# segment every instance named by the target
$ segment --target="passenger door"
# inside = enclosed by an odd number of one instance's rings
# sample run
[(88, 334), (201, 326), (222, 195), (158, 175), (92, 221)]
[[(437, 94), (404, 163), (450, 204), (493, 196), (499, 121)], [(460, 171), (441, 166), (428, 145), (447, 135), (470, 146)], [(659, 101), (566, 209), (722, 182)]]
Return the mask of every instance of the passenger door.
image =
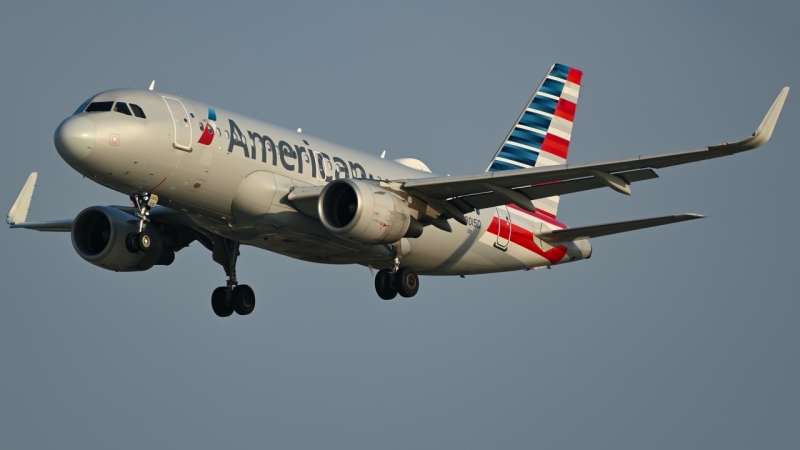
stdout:
[(182, 150), (191, 151), (192, 135), (192, 128), (187, 110), (179, 99), (164, 96), (163, 98), (167, 105), (173, 120), (174, 126), (174, 147)]

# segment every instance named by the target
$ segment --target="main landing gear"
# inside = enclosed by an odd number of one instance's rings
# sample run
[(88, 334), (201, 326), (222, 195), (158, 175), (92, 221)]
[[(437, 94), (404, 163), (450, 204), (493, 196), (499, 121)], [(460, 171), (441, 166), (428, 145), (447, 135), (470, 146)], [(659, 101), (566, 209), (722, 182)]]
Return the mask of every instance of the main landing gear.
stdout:
[(213, 311), (220, 317), (229, 317), (234, 311), (240, 315), (249, 315), (255, 308), (255, 298), (254, 291), (247, 285), (239, 285), (236, 278), (236, 264), (239, 253), (240, 243), (220, 237), (215, 237), (213, 243), (213, 260), (223, 266), (228, 279), (226, 286), (216, 288), (213, 292), (211, 302)]
[(392, 269), (383, 269), (377, 272), (375, 279), (375, 288), (379, 297), (384, 300), (392, 300), (399, 294), (403, 297), (409, 298), (415, 296), (419, 289), (419, 277), (412, 267), (399, 267), (399, 260), (395, 259)]

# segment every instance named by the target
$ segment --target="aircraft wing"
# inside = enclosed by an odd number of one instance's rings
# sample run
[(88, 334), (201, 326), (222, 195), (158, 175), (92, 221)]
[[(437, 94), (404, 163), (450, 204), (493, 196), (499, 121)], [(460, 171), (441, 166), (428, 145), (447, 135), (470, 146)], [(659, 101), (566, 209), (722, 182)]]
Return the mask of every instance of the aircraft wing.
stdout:
[(66, 220), (42, 222), (27, 222), (16, 224), (10, 224), (10, 228), (20, 228), (40, 231), (59, 232), (70, 232), (72, 227), (73, 219), (66, 219)]
[(630, 183), (658, 177), (652, 169), (662, 168), (730, 155), (760, 147), (770, 139), (789, 90), (786, 86), (781, 91), (758, 128), (752, 135), (741, 141), (711, 146), (704, 149), (651, 156), (644, 156), (597, 163), (572, 165), (568, 164), (526, 169), (500, 171), (461, 176), (428, 178), (409, 180), (397, 180), (405, 191), (430, 203), (440, 203), (450, 216), (459, 220), (459, 212), (466, 213), (476, 209), (513, 203), (525, 209), (533, 211), (531, 200), (603, 187), (610, 187), (616, 191), (630, 195)]
[[(8, 214), (6, 220), (10, 228), (18, 228), (49, 232), (70, 232), (75, 219), (70, 219), (41, 222), (26, 222), (27, 217), (38, 176), (38, 172), (32, 172)], [(151, 221), (186, 228), (194, 228), (192, 222), (187, 219), (185, 214), (165, 207), (158, 206), (152, 210)], [(127, 206), (112, 206), (112, 208), (118, 209), (132, 215), (136, 214), (134, 208)]]
[(47, 222), (26, 222), (27, 217), (38, 175), (37, 171), (30, 174), (30, 175), (14, 204), (8, 214), (6, 220), (11, 228), (23, 228), (41, 231), (70, 232), (72, 225), (73, 219)]

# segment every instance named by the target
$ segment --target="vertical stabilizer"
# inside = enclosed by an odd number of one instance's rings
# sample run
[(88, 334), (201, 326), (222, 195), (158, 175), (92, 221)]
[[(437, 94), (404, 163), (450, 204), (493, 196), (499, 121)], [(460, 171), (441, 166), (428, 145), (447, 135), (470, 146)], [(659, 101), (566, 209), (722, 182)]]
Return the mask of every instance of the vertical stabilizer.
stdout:
[[(522, 112), (495, 155), (486, 171), (489, 172), (555, 165), (566, 163), (582, 78), (582, 71), (560, 64), (554, 64)], [(559, 196), (533, 201), (536, 209), (554, 217), (557, 212)]]

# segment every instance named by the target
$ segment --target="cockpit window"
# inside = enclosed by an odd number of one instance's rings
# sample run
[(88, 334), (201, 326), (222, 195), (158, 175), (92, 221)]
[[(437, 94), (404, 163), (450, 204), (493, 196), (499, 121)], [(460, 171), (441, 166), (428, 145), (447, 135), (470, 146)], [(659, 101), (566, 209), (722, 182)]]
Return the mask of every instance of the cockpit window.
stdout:
[(112, 106), (114, 102), (112, 101), (105, 101), (103, 102), (96, 102), (90, 103), (88, 107), (84, 110), (87, 112), (100, 112), (111, 111)]
[(146, 117), (142, 109), (142, 108), (135, 104), (130, 103), (130, 107), (133, 112), (135, 116), (140, 118), (145, 119)]
[(117, 102), (114, 106), (113, 110), (120, 113), (131, 116), (131, 113), (127, 104), (121, 102)]
[(80, 105), (80, 106), (73, 114), (73, 115), (78, 114), (84, 111), (90, 103), (92, 99), (88, 99)]

